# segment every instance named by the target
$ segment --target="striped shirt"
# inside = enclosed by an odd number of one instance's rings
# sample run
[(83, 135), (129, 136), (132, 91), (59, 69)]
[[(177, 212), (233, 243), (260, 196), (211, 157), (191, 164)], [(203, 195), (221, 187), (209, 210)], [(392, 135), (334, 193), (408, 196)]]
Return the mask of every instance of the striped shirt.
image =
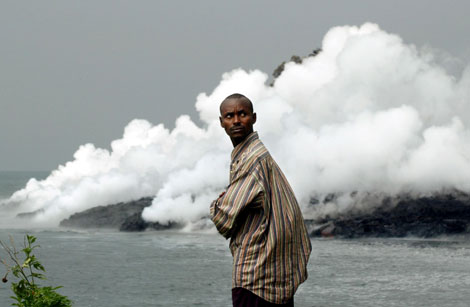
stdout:
[(258, 134), (254, 132), (232, 150), (232, 161), (230, 173), (230, 182), (224, 194), (212, 202), (210, 209), (210, 216), (219, 232), (226, 238), (230, 238), (230, 248), (233, 258), (232, 288), (242, 287), (270, 302), (280, 304), (284, 303), (293, 297), (298, 287), (307, 277), (307, 264), (311, 250), (311, 245), (301, 212), (293, 192), (284, 175), (263, 144), (258, 138)]

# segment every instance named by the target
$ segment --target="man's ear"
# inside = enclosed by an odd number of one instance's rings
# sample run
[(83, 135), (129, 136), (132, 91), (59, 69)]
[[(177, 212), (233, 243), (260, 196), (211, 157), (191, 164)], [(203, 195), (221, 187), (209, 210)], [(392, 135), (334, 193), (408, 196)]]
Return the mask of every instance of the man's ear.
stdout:
[(253, 124), (256, 123), (257, 118), (256, 113), (253, 113), (253, 117), (252, 115), (253, 119)]
[(223, 121), (221, 116), (219, 116), (219, 119), (221, 127), (225, 128), (223, 124)]

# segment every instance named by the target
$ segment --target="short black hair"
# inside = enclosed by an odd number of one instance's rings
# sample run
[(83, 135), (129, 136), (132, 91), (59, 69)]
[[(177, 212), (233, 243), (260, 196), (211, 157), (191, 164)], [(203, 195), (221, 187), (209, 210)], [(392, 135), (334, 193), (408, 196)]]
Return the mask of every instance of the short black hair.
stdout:
[(226, 97), (222, 102), (220, 106), (221, 109), (223, 103), (228, 100), (233, 99), (241, 100), (246, 102), (249, 104), (249, 108), (252, 114), (253, 113), (254, 113), (253, 105), (250, 99), (245, 96), (245, 95), (239, 93), (235, 93)]

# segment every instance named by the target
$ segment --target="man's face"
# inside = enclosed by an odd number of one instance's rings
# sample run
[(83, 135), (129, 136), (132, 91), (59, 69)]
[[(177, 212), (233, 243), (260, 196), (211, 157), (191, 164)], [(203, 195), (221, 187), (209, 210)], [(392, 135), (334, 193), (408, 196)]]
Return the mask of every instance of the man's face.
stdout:
[(220, 113), (221, 111), (220, 121), (221, 125), (225, 130), (227, 134), (231, 139), (234, 146), (238, 145), (241, 142), (251, 133), (253, 132), (253, 125), (256, 121), (256, 114), (252, 112), (252, 111), (248, 102), (244, 100), (240, 99), (230, 99), (224, 101), (221, 106)]

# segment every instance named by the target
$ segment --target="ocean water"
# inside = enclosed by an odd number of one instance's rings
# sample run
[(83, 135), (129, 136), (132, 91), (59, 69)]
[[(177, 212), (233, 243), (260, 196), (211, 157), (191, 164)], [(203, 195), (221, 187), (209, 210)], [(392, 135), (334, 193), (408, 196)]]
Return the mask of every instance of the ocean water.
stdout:
[[(10, 234), (19, 246), (25, 233), (36, 235), (40, 247), (37, 251), (38, 256), (45, 266), (49, 279), (43, 284), (64, 286), (59, 291), (71, 298), (76, 306), (231, 306), (231, 257), (226, 240), (214, 233), (185, 233), (168, 231), (136, 233), (121, 233), (114, 231), (51, 229), (0, 229), (0, 240), (7, 241)], [(309, 278), (299, 289), (295, 297), (295, 306), (469, 306), (470, 296), (470, 237), (443, 237), (429, 240), (415, 238), (342, 240), (338, 239), (312, 239), (313, 250), (308, 266)], [(9, 283), (0, 283), (0, 306), (11, 306)], [(0, 251), (1, 258), (5, 254)]]

